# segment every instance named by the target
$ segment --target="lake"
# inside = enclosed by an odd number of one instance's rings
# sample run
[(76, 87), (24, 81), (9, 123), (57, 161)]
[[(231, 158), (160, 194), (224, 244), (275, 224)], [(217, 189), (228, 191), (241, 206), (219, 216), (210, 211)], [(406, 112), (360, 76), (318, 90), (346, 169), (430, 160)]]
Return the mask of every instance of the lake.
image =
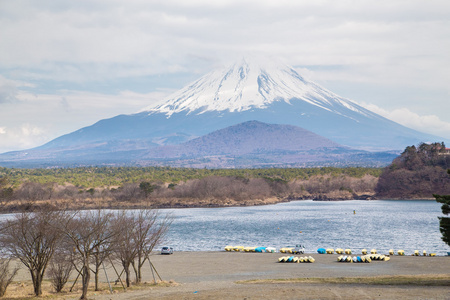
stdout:
[(433, 252), (444, 256), (450, 249), (441, 239), (438, 216), (442, 216), (441, 205), (434, 201), (385, 200), (371, 201), (313, 201), (307, 200), (263, 206), (245, 207), (208, 208), (165, 209), (160, 212), (173, 214), (174, 220), (166, 239), (166, 244), (174, 247), (175, 251), (212, 251), (223, 250), (226, 245), (259, 246), (272, 246), (278, 248), (290, 245), (303, 244), (308, 252), (316, 252), (318, 248), (349, 248), (355, 251), (374, 248), (384, 253), (391, 249), (397, 250), (403, 249), (408, 255), (415, 250)]

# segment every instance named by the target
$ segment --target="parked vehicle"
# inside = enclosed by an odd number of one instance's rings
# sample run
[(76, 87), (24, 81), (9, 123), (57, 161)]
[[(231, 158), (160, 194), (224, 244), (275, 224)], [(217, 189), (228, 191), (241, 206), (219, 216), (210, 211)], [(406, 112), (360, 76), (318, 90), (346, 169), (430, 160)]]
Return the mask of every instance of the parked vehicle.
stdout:
[(296, 246), (292, 251), (292, 253), (297, 254), (304, 254), (305, 250), (304, 246), (300, 245), (296, 245)]
[(161, 252), (162, 255), (168, 255), (173, 254), (173, 247), (169, 247), (165, 246), (166, 247), (162, 247)]

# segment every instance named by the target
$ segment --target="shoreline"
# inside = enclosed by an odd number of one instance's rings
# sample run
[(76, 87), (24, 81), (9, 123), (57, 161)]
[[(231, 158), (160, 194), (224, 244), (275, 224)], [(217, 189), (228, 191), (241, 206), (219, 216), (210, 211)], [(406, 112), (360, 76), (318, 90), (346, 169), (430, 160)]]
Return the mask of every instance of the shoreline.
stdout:
[(252, 200), (236, 201), (230, 202), (229, 199), (220, 201), (215, 199), (207, 200), (201, 200), (197, 201), (191, 200), (186, 203), (177, 202), (176, 204), (167, 204), (168, 201), (161, 201), (157, 203), (150, 201), (142, 202), (118, 202), (112, 203), (106, 200), (90, 199), (86, 201), (74, 203), (72, 201), (60, 200), (46, 200), (42, 201), (26, 202), (18, 200), (5, 203), (3, 207), (0, 206), (0, 214), (7, 214), (24, 212), (44, 208), (49, 208), (61, 210), (82, 210), (105, 209), (152, 209), (174, 209), (197, 208), (215, 208), (238, 207), (247, 207), (273, 205), (281, 203), (286, 203), (298, 201), (336, 202), (355, 201), (437, 201), (433, 198), (395, 199), (380, 199), (376, 198), (364, 199), (359, 198), (343, 199), (329, 199), (301, 198), (291, 199), (285, 198), (281, 199), (273, 198)]

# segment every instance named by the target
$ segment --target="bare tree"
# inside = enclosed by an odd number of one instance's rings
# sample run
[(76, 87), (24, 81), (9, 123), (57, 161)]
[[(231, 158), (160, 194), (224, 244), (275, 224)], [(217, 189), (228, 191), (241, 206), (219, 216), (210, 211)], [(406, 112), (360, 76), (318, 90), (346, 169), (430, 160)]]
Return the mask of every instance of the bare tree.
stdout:
[[(95, 268), (90, 270), (94, 273), (94, 277), (95, 291), (99, 291), (99, 274), (101, 270), (101, 266), (105, 261), (111, 255), (112, 251), (112, 239), (110, 239), (110, 240), (101, 245), (98, 245), (94, 250), (92, 254), (92, 262)], [(110, 224), (107, 226), (111, 226)]]
[(167, 215), (164, 217), (160, 216), (159, 211), (150, 209), (143, 209), (134, 214), (134, 223), (135, 229), (133, 233), (134, 244), (136, 248), (136, 258), (131, 262), (136, 276), (136, 284), (141, 283), (142, 279), (141, 270), (155, 246), (161, 242), (168, 230), (171, 224), (173, 219)]
[(11, 272), (9, 267), (10, 265), (11, 259), (0, 259), (0, 297), (2, 297), (5, 295), (7, 287), (8, 287), (17, 273), (19, 269), (17, 265)]
[(117, 257), (120, 261), (124, 270), (126, 279), (126, 286), (130, 287), (131, 283), (130, 272), (130, 265), (134, 260), (137, 254), (137, 248), (135, 238), (137, 229), (136, 228), (136, 220), (133, 214), (128, 214), (123, 210), (117, 217), (115, 223), (114, 222), (115, 231), (118, 232), (114, 241), (115, 246), (114, 248), (114, 252)]
[(61, 292), (68, 280), (73, 269), (73, 264), (68, 253), (62, 249), (56, 251), (51, 260), (49, 268), (47, 273), (50, 278), (51, 282), (57, 293)]
[(50, 211), (31, 212), (27, 212), (16, 215), (13, 219), (7, 220), (3, 224), (0, 238), (0, 242), (3, 249), (14, 257), (18, 259), (24, 264), (31, 274), (35, 295), (39, 297), (42, 293), (42, 282), (47, 265), (54, 252), (60, 237), (60, 233), (49, 222), (60, 218), (60, 213), (55, 211)]
[(75, 212), (62, 223), (60, 227), (69, 240), (69, 244), (73, 247), (74, 251), (73, 253), (74, 265), (77, 271), (81, 274), (82, 280), (82, 294), (80, 299), (87, 299), (87, 294), (90, 278), (90, 262), (95, 252), (102, 251), (104, 245), (107, 245), (112, 240), (116, 233), (111, 229), (110, 222), (114, 216), (112, 213), (108, 213), (98, 209), (97, 211)]

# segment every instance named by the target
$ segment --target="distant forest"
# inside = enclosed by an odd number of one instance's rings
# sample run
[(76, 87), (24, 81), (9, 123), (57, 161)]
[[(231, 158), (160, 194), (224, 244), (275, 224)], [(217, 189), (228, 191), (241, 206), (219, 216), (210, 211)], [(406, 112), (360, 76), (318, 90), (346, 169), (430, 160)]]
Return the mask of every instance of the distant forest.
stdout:
[(432, 194), (450, 194), (450, 178), (445, 171), (450, 168), (450, 156), (445, 151), (445, 146), (442, 142), (409, 147), (386, 168), (359, 168), (355, 167), (343, 168), (325, 167), (319, 168), (225, 169), (205, 169), (158, 167), (94, 167), (35, 169), (22, 169), (0, 168), (0, 209), (7, 211), (25, 210), (31, 207), (47, 205), (62, 208), (76, 209), (82, 208), (184, 207), (256, 205), (303, 199), (326, 200), (370, 199), (432, 199)]
[(16, 210), (23, 209), (31, 205), (67, 205), (71, 207), (139, 207), (143, 206), (166, 207), (218, 206), (265, 204), (298, 199), (349, 199), (373, 196), (373, 191), (383, 169), (369, 168), (309, 168), (297, 169), (293, 168), (279, 169), (195, 169), (160, 167), (85, 167), (87, 168), (35, 169), (18, 169), (0, 168), (0, 200), (5, 210)]

